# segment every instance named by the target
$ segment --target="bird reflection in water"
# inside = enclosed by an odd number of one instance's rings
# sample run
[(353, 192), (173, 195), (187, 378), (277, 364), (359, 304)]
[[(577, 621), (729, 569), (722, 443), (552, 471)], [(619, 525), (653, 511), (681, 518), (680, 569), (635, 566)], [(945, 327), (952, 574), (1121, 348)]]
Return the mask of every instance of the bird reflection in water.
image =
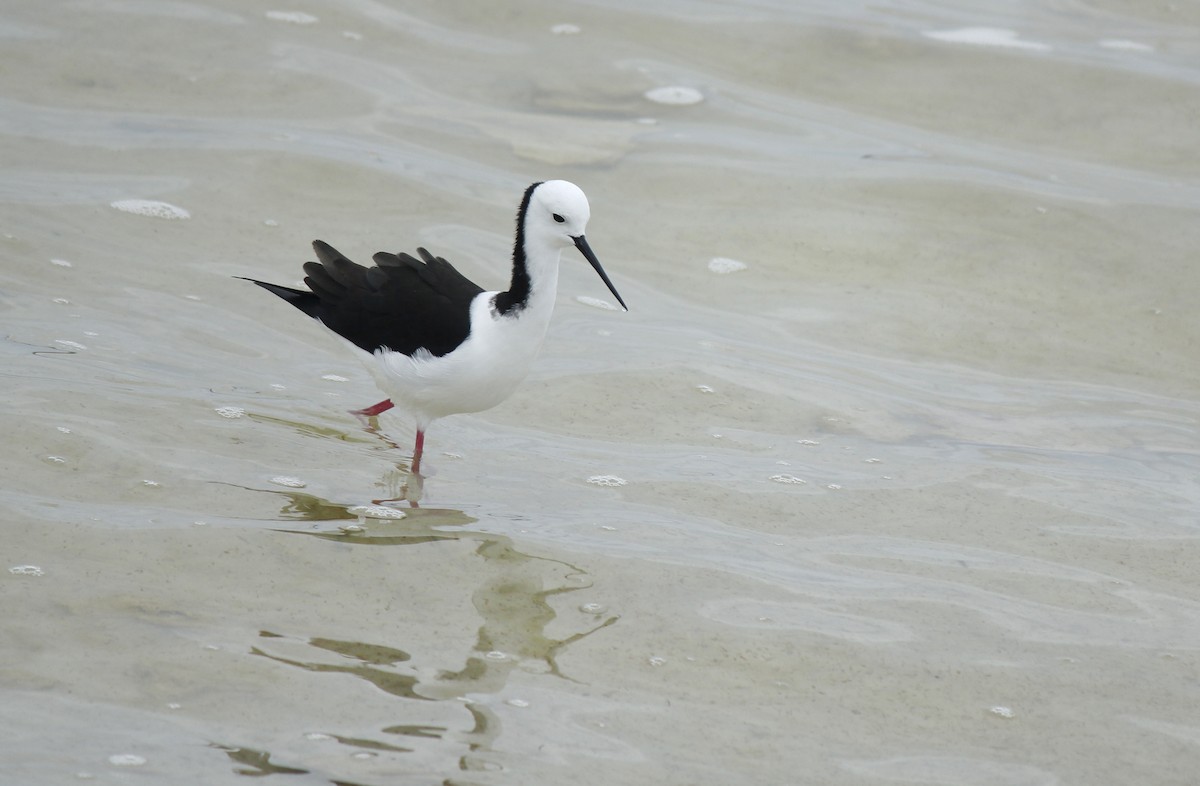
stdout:
[[(469, 552), (456, 551), (457, 558), (475, 567), (455, 572), (474, 587), (468, 590), (461, 582), (432, 585), (407, 585), (403, 602), (420, 604), (421, 591), (441, 593), (427, 600), (440, 605), (446, 601), (445, 592), (469, 591), (471, 605), (482, 621), (475, 630), (472, 644), (450, 663), (422, 663), (411, 653), (437, 651), (430, 643), (464, 640), (463, 630), (455, 630), (451, 619), (440, 619), (438, 629), (411, 630), (412, 646), (348, 640), (301, 632), (261, 631), (250, 653), (306, 672), (354, 677), (399, 700), (398, 710), (404, 717), (379, 729), (379, 737), (326, 735), (341, 744), (378, 755), (402, 755), (430, 745), (458, 745), (461, 769), (487, 769), (493, 742), (500, 732), (500, 722), (486, 701), (465, 701), (462, 696), (500, 695), (508, 688), (510, 675), (514, 670), (576, 681), (560, 669), (558, 659), (566, 648), (617, 622), (619, 617), (602, 612), (588, 613), (569, 635), (547, 636), (547, 629), (559, 616), (552, 604), (554, 598), (592, 588), (587, 572), (567, 562), (523, 553), (505, 536), (466, 528), (477, 520), (459, 511), (424, 509), (412, 510), (403, 521), (374, 521), (362, 518), (352, 535), (345, 532), (343, 522), (354, 517), (349, 506), (340, 506), (301, 492), (271, 490), (287, 499), (280, 516), (327, 526), (286, 532), (357, 546), (469, 546)], [(464, 710), (469, 716), (462, 724), (446, 724), (446, 711), (425, 708), (448, 701), (453, 713)], [(270, 755), (256, 750), (260, 759)], [(447, 552), (446, 565), (454, 560)]]

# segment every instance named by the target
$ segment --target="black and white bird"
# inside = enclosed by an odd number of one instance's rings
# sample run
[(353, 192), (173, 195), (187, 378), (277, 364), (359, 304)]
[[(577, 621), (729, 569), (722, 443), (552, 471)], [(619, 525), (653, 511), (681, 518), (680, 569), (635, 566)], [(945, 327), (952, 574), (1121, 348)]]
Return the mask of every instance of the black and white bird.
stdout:
[(418, 247), (419, 259), (406, 253), (375, 253), (373, 267), (358, 265), (321, 240), (312, 243), (319, 261), (303, 264), (308, 292), (247, 278), (326, 326), (360, 351), (387, 399), (353, 414), (373, 417), (397, 405), (412, 415), (417, 425), (411, 472), (419, 477), (425, 432), (433, 420), (454, 414), (484, 411), (506, 400), (526, 376), (545, 338), (555, 302), (561, 250), (575, 246), (592, 266), (624, 309), (628, 310), (585, 238), (590, 213), (589, 202), (580, 188), (564, 180), (533, 183), (525, 190), (517, 216), (510, 286), (505, 291), (485, 291), (442, 258)]

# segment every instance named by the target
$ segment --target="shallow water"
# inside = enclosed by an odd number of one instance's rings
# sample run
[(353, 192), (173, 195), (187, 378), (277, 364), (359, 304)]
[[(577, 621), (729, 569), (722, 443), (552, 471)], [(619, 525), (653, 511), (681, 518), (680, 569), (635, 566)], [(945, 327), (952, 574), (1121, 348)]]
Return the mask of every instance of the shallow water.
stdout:
[[(248, 9), (243, 3), (109, 1), (59, 4), (11, 1), (0, 14), (0, 255), (2, 488), (4, 630), (0, 650), (5, 783), (235, 783), (273, 773), (292, 783), (1189, 784), (1200, 766), (1198, 525), (1200, 169), (1194, 156), (1200, 17), (1188, 4), (772, 3), (388, 4), (363, 0)], [(317, 236), (356, 258), (427, 244), (489, 288), (503, 283), (515, 202), (528, 182), (556, 176), (579, 182), (593, 203), (589, 239), (632, 311), (596, 307), (607, 293), (581, 259), (564, 258), (558, 314), (534, 374), (510, 401), (487, 413), (441, 420), (429, 431), (426, 506), (391, 521), (356, 514), (371, 499), (399, 493), (412, 426), (392, 412), (372, 434), (345, 411), (378, 400), (368, 373), (332, 339), (233, 275), (293, 283)], [(187, 212), (127, 212), (121, 200), (159, 201)]]

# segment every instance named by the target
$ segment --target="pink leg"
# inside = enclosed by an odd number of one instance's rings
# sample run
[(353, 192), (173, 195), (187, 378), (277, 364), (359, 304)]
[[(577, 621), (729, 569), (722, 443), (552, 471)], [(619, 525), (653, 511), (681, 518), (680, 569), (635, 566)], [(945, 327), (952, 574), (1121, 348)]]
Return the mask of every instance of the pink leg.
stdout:
[(358, 410), (352, 410), (350, 414), (366, 417), (374, 417), (394, 407), (393, 402), (388, 398), (369, 407)]
[(420, 463), (423, 452), (424, 442), (424, 430), (418, 429), (416, 433), (412, 466), (412, 474), (420, 475)]

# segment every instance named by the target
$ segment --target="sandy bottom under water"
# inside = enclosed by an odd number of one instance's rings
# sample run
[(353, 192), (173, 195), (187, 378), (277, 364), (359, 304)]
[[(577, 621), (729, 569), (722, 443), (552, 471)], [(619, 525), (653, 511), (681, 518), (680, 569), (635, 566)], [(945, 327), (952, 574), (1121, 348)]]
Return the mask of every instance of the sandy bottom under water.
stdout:
[[(310, 3), (269, 15), (234, 2), (152, 4), (115, 0), (52, 12), (41, 2), (12, 2), (0, 16), (0, 369), (5, 405), (0, 412), (0, 753), (6, 783), (220, 783), (263, 775), (295, 784), (1189, 784), (1200, 766), (1198, 508), (1200, 170), (1194, 157), (1197, 18), (1134, 3), (1062, 17), (1033, 9), (891, 7), (816, 11), (698, 3), (469, 6)], [(588, 238), (630, 306), (628, 315), (596, 306), (608, 294), (581, 258), (564, 256), (558, 313), (534, 374), (511, 400), (490, 412), (441, 420), (429, 431), (426, 505), (400, 519), (363, 518), (356, 510), (400, 489), (412, 425), (390, 412), (372, 434), (345, 411), (379, 399), (368, 373), (318, 327), (234, 275), (294, 284), (315, 237), (358, 259), (425, 244), (489, 288), (504, 285), (515, 203), (527, 183), (551, 176), (579, 182), (593, 203)], [(157, 200), (186, 211), (128, 212), (128, 199)]]

